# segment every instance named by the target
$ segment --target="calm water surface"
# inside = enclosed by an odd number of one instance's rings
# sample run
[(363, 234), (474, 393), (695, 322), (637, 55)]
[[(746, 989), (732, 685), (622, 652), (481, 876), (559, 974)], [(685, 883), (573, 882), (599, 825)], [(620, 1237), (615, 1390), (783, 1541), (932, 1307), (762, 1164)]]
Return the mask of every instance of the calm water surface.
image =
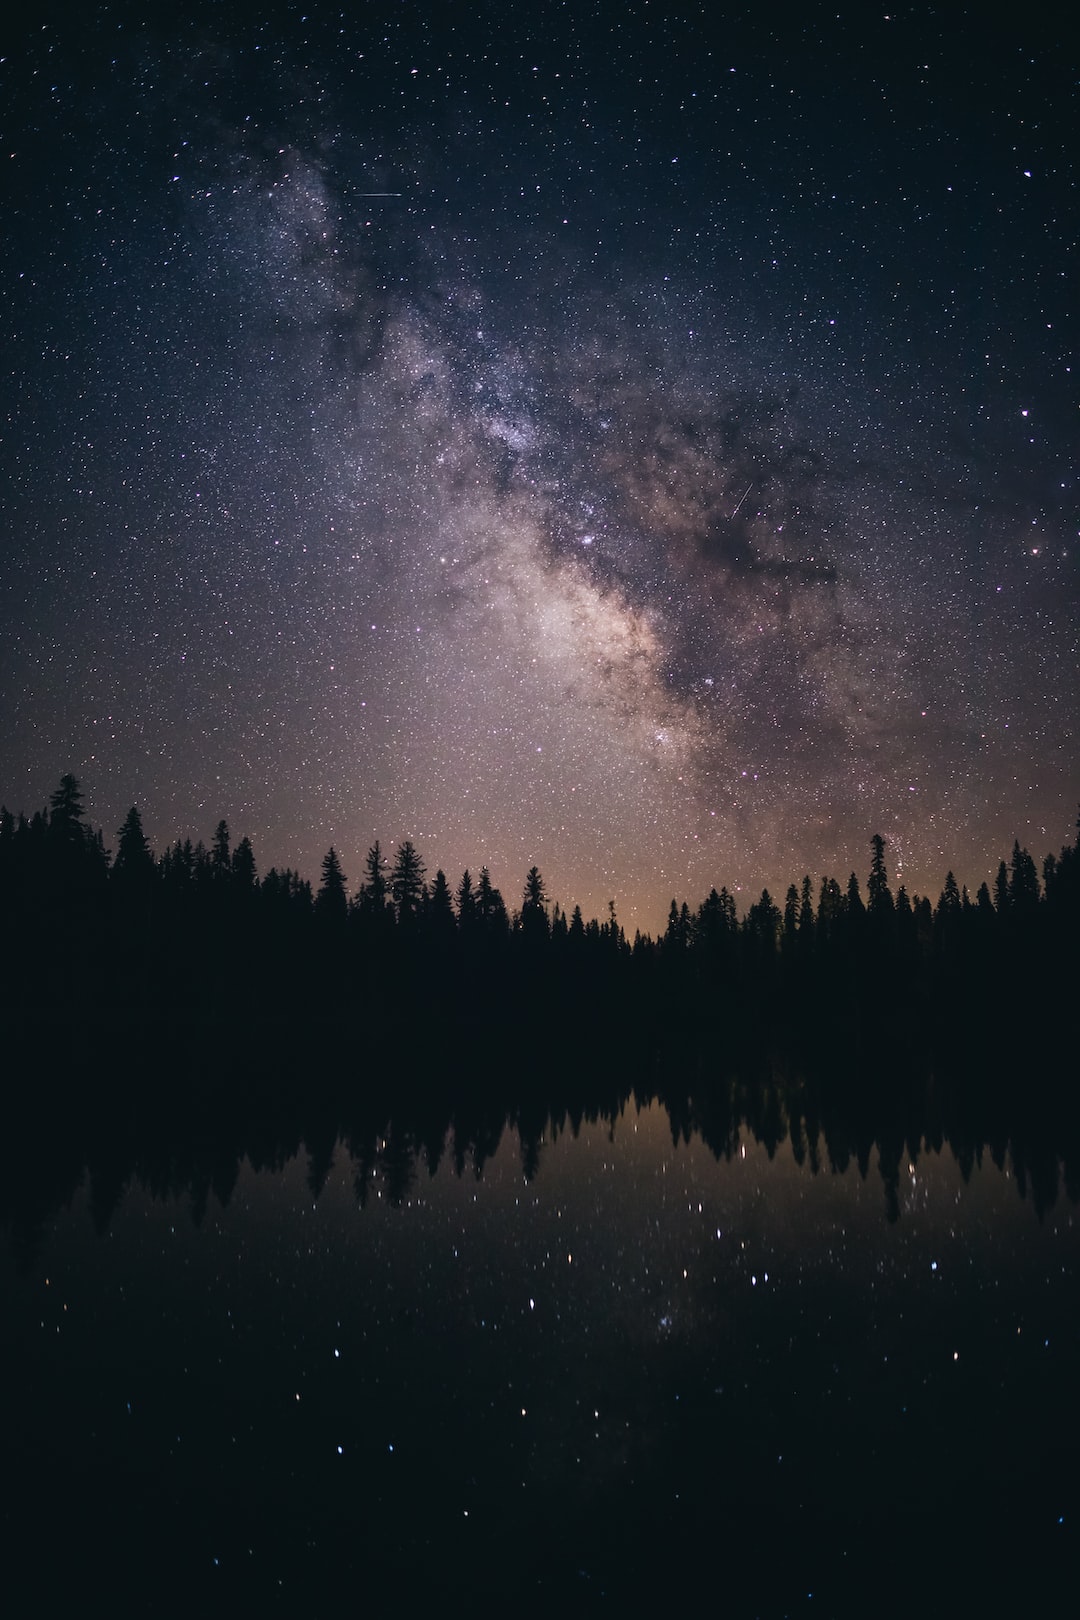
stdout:
[(89, 1184), (48, 1228), (29, 1262), (2, 1238), (5, 1455), (20, 1498), (2, 1519), (8, 1568), (41, 1602), (107, 1581), (129, 1611), (157, 1613), (168, 1596), (225, 1607), (257, 1598), (307, 1613), (329, 1612), (346, 1595), (374, 1612), (406, 1611), (460, 1589), (501, 1607), (509, 1586), (518, 1608), (625, 1609), (674, 1589), (722, 1598), (731, 1613), (833, 1612), (865, 1602), (870, 1581), (887, 1613), (901, 1583), (933, 1581), (933, 1592), (1046, 1597), (1076, 1556), (1080, 1244), (1073, 1205), (1061, 1199), (1040, 1219), (1008, 1174), (987, 1162), (966, 1181), (951, 1155), (922, 1155), (901, 1177), (899, 1219), (891, 1223), (877, 1170), (810, 1173), (785, 1143), (772, 1158), (748, 1136), (724, 1162), (699, 1141), (673, 1143), (667, 1113), (657, 1105), (545, 1139), (536, 1173), (526, 1181), (518, 1136), (508, 1129), (481, 1169), (455, 1167), (452, 1138), (434, 1172), (392, 1142), (365, 1173), (338, 1143), (325, 1180), (305, 1154), (257, 1174), (246, 1160), (224, 1206), (213, 1193), (161, 1199), (132, 1184), (101, 1233)]

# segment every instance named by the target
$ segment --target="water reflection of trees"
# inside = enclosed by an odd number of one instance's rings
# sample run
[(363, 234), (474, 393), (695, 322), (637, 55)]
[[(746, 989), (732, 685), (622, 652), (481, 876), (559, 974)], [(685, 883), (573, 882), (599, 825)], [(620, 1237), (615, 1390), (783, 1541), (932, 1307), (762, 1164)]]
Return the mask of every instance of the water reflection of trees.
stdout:
[(986, 1159), (1009, 1173), (1040, 1219), (1061, 1195), (1080, 1201), (1080, 1127), (1071, 1093), (1048, 1106), (1048, 1093), (1033, 1082), (1022, 1091), (1007, 1074), (979, 1066), (910, 1065), (883, 1076), (836, 1064), (795, 1068), (771, 1062), (705, 1077), (693, 1062), (634, 1066), (628, 1057), (620, 1066), (592, 1064), (575, 1077), (494, 1067), (436, 1087), (412, 1071), (384, 1070), (359, 1093), (316, 1068), (302, 1085), (291, 1062), (278, 1074), (204, 1060), (196, 1082), (182, 1063), (179, 1073), (162, 1059), (152, 1086), (141, 1063), (119, 1073), (116, 1060), (55, 1084), (9, 1094), (6, 1114), (7, 1168), (0, 1186), (0, 1225), (8, 1229), (19, 1264), (28, 1267), (56, 1215), (86, 1185), (93, 1226), (104, 1233), (128, 1190), (136, 1186), (156, 1200), (186, 1199), (194, 1224), (204, 1221), (211, 1195), (222, 1209), (230, 1205), (245, 1159), (255, 1172), (279, 1173), (298, 1160), (306, 1165), (306, 1188), (317, 1201), (335, 1170), (348, 1172), (360, 1208), (376, 1194), (392, 1207), (401, 1206), (446, 1165), (456, 1177), (482, 1177), (508, 1134), (515, 1138), (524, 1180), (542, 1177), (546, 1147), (566, 1132), (576, 1137), (584, 1125), (605, 1124), (614, 1135), (625, 1116), (655, 1101), (667, 1112), (673, 1145), (700, 1139), (718, 1160), (732, 1160), (747, 1140), (762, 1146), (771, 1160), (785, 1144), (806, 1174), (874, 1174), (881, 1180), (885, 1217), (899, 1219), (904, 1175), (927, 1153), (952, 1153), (966, 1182)]

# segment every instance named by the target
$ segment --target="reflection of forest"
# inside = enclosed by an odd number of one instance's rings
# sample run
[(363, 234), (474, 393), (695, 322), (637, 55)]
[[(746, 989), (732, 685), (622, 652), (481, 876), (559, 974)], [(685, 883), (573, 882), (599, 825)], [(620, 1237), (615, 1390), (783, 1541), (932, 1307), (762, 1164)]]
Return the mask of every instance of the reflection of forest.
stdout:
[(662, 1083), (606, 1077), (603, 1065), (567, 1070), (557, 1081), (511, 1075), (504, 1064), (455, 1087), (430, 1072), (385, 1070), (346, 1103), (340, 1074), (262, 1071), (242, 1079), (235, 1068), (203, 1064), (198, 1086), (185, 1082), (186, 1069), (162, 1060), (118, 1070), (115, 1057), (109, 1070), (83, 1069), (10, 1099), (5, 1117), (9, 1165), (0, 1189), (0, 1226), (10, 1229), (21, 1264), (30, 1265), (42, 1234), (88, 1177), (93, 1223), (103, 1232), (129, 1186), (138, 1185), (157, 1199), (188, 1197), (194, 1224), (201, 1224), (211, 1194), (227, 1207), (245, 1160), (256, 1170), (280, 1171), (300, 1154), (307, 1154), (307, 1185), (317, 1201), (332, 1167), (347, 1156), (356, 1200), (363, 1206), (374, 1190), (394, 1208), (444, 1165), (479, 1179), (508, 1132), (516, 1134), (524, 1178), (542, 1177), (545, 1147), (567, 1132), (576, 1137), (584, 1122), (605, 1124), (616, 1134), (624, 1117), (656, 1100), (666, 1110), (674, 1143), (699, 1137), (718, 1159), (732, 1159), (747, 1138), (764, 1146), (770, 1158), (786, 1142), (807, 1174), (876, 1171), (883, 1183), (885, 1216), (898, 1219), (901, 1176), (926, 1153), (952, 1152), (966, 1181), (985, 1156), (1011, 1173), (1021, 1197), (1030, 1195), (1040, 1220), (1062, 1192), (1074, 1203), (1080, 1198), (1080, 1122), (1074, 1105), (1048, 1110), (1043, 1092), (990, 1083), (988, 1076), (913, 1069), (886, 1085), (772, 1072), (689, 1087), (676, 1066)]

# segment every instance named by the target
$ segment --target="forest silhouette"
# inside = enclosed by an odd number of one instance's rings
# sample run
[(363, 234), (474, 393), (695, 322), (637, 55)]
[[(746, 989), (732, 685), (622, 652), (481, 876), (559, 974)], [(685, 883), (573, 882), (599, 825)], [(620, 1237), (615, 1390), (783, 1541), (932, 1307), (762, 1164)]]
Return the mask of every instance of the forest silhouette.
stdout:
[[(673, 897), (664, 934), (626, 936), (611, 901), (606, 918), (589, 920), (551, 900), (537, 866), (526, 874), (518, 904), (508, 907), (484, 865), (451, 886), (441, 869), (430, 878), (418, 849), (406, 839), (389, 859), (376, 841), (352, 894), (336, 850), (326, 852), (317, 888), (290, 869), (259, 872), (250, 838), (232, 844), (228, 823), (219, 820), (210, 845), (179, 839), (159, 856), (150, 849), (134, 806), (118, 831), (115, 855), (88, 821), (78, 781), (66, 774), (47, 805), (29, 816), (0, 809), (0, 910), (8, 952), (0, 993), (9, 1021), (71, 1019), (84, 1028), (150, 1021), (169, 1028), (222, 1023), (250, 1033), (291, 1026), (301, 1040), (343, 1037), (358, 1055), (403, 1060), (426, 1033), (449, 1061), (482, 1062), (484, 1044), (506, 1035), (516, 1048), (548, 1043), (555, 1053), (569, 1036), (666, 1050), (689, 1043), (721, 1061), (796, 1051), (882, 1060), (892, 1051), (987, 1042), (1027, 1051), (1057, 1030), (1075, 975), (1080, 914), (1080, 840), (1037, 863), (1019, 842), (973, 899), (949, 871), (937, 901), (890, 888), (885, 838), (869, 838), (867, 877), (793, 881), (780, 903), (766, 891), (740, 916), (728, 888), (713, 889), (696, 907)], [(467, 1049), (451, 1038), (471, 1031)]]

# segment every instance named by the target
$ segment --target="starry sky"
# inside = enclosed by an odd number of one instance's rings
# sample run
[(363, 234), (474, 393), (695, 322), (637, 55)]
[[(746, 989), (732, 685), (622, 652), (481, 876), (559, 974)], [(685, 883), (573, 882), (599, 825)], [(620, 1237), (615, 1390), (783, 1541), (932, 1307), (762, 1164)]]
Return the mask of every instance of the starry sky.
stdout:
[(0, 706), (0, 796), (13, 810), (37, 808), (69, 769), (109, 843), (133, 800), (157, 849), (179, 835), (209, 839), (220, 816), (252, 839), (260, 869), (289, 864), (314, 879), (331, 843), (355, 887), (369, 843), (414, 839), (432, 872), (487, 865), (512, 904), (534, 861), (561, 903), (658, 932), (673, 894), (694, 903), (725, 882), (743, 903), (809, 874), (866, 872), (872, 831), (888, 838), (890, 874), (935, 897), (948, 867), (974, 888), (1018, 838), (1038, 857), (1071, 838), (1079, 796), (1076, 286), (1076, 75), (1063, 38), (1034, 5), (999, 23), (981, 7), (480, 4), (78, 6), (9, 26), (0, 67)]

